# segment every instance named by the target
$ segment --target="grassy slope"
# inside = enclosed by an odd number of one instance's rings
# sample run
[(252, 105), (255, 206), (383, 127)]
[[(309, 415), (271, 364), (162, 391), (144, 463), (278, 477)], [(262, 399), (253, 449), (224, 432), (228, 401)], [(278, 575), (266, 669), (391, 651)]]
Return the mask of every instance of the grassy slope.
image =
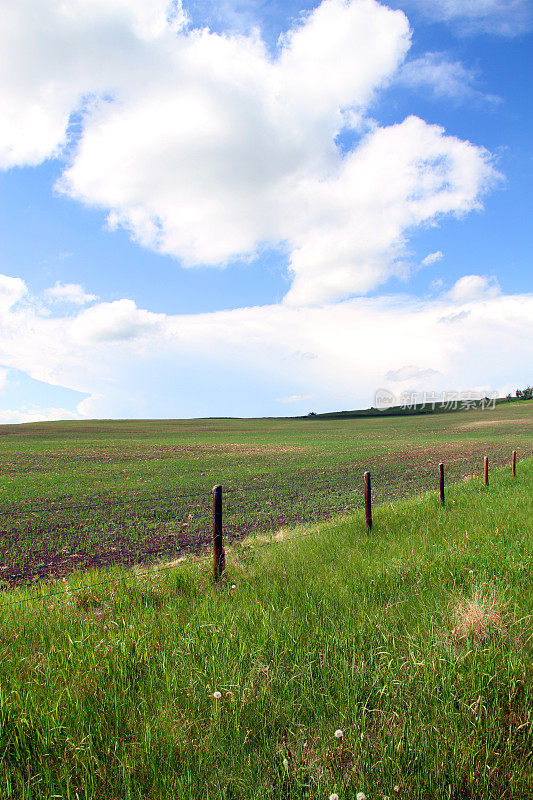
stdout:
[[(423, 415), (438, 413), (455, 413), (463, 407), (461, 401), (457, 400), (455, 403), (439, 402), (433, 402), (429, 399), (427, 403), (419, 403), (412, 406), (392, 406), (386, 409), (380, 409), (373, 407), (365, 409), (326, 412), (317, 414), (313, 413), (300, 417), (300, 419), (311, 416), (316, 420), (323, 419), (378, 417)], [(514, 398), (507, 400), (507, 398), (499, 398), (495, 400), (494, 405), (497, 405), (523, 402)], [(488, 405), (487, 399), (476, 401), (483, 410)]]
[[(374, 532), (367, 536), (361, 514), (323, 526), (317, 534), (306, 528), (292, 533), (297, 539), (263, 547), (236, 545), (228, 555), (228, 584), (211, 587), (209, 564), (196, 559), (147, 578), (128, 576), (123, 581), (44, 600), (1, 606), (0, 663), (0, 797), (5, 798), (255, 798), (326, 798), (334, 791), (346, 799), (363, 790), (368, 798), (530, 798), (533, 785), (532, 637), (533, 461), (519, 463), (519, 476), (513, 480), (507, 469), (492, 473), (490, 488), (473, 479), (449, 490), (447, 507), (442, 509), (432, 494), (376, 508)], [(489, 599), (492, 585), (496, 599), (459, 615), (454, 611), (461, 597), (473, 599), (478, 588)], [(486, 638), (461, 637), (461, 625), (471, 618), (482, 635), (482, 622), (490, 622)], [(333, 736), (336, 729), (343, 729), (342, 743)], [(23, 591), (3, 598), (22, 599)]]

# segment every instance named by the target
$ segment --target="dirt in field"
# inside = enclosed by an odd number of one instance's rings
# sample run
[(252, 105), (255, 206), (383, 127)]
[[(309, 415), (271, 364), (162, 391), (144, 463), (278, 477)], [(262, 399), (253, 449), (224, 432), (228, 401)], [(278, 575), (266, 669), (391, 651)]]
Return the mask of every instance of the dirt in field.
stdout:
[(118, 565), (129, 566), (147, 565), (151, 562), (167, 557), (176, 557), (180, 554), (203, 553), (209, 542), (209, 536), (188, 535), (184, 532), (180, 533), (178, 541), (175, 534), (170, 534), (166, 537), (158, 536), (152, 541), (146, 541), (140, 554), (138, 547), (134, 546), (125, 532), (116, 531), (113, 537), (113, 547), (103, 552), (96, 552), (83, 548), (76, 548), (76, 552), (65, 552), (65, 548), (49, 549), (45, 555), (41, 553), (29, 554), (22, 565), (12, 566), (4, 564), (0, 565), (0, 591), (16, 587), (65, 577), (77, 570), (103, 569)]
[(513, 419), (508, 419), (486, 420), (469, 423), (462, 423), (454, 426), (456, 430), (461, 430), (465, 431), (475, 430), (486, 427), (492, 427), (496, 429), (500, 429), (505, 426), (513, 428), (518, 426), (528, 430), (531, 430), (531, 424), (527, 419), (521, 418), (517, 418)]
[(34, 455), (23, 454), (0, 458), (0, 472), (21, 473), (32, 471), (45, 471), (54, 466), (75, 467), (81, 464), (101, 464), (126, 463), (185, 458), (199, 459), (208, 456), (223, 456), (232, 458), (261, 456), (259, 457), (297, 455), (307, 453), (309, 448), (293, 445), (262, 445), (252, 446), (248, 444), (235, 443), (211, 444), (160, 445), (155, 447), (122, 447), (67, 450), (56, 450), (44, 451)]
[[(58, 498), (56, 503), (34, 502), (13, 504), (0, 518), (0, 585), (4, 588), (65, 576), (76, 570), (98, 569), (120, 564), (128, 566), (205, 551), (211, 543), (211, 500), (209, 492), (182, 494), (177, 489), (142, 496), (124, 492), (123, 497), (93, 497), (73, 503), (66, 497)], [(447, 484), (475, 474), (481, 476), (484, 456), (489, 455), (491, 468), (509, 464), (512, 449), (506, 444), (487, 442), (437, 441), (337, 464), (307, 463), (275, 477), (265, 474), (224, 491), (224, 530), (226, 542), (255, 533), (275, 531), (300, 522), (318, 522), (360, 507), (362, 503), (362, 477), (365, 470), (371, 470), (375, 503), (385, 502), (436, 488), (438, 462), (444, 461)], [(302, 453), (304, 448), (285, 446), (265, 447), (233, 444), (168, 445), (150, 449), (155, 457), (171, 457), (177, 453), (252, 455)], [(146, 453), (146, 448), (135, 448), (125, 454), (133, 461)], [(533, 455), (533, 446), (521, 443), (518, 458)], [(101, 460), (101, 450), (95, 448), (85, 452), (85, 456)], [(59, 451), (66, 458), (69, 452)]]
[[(510, 460), (512, 451), (511, 449), (498, 443), (462, 441), (448, 442), (443, 443), (439, 442), (430, 446), (424, 445), (395, 450), (389, 453), (379, 454), (367, 459), (368, 466), (384, 464), (395, 466), (399, 463), (403, 466), (408, 465), (412, 467), (438, 464), (440, 462), (449, 463), (461, 463), (468, 459), (474, 462), (476, 458), (482, 460), (485, 455), (493, 457), (501, 465)], [(523, 457), (533, 454), (533, 447), (525, 444), (520, 452)]]

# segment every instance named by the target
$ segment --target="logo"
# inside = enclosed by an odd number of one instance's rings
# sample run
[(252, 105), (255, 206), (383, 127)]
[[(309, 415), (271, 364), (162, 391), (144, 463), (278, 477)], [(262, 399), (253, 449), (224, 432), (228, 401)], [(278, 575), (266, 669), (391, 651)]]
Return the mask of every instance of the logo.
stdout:
[(396, 397), (390, 390), (381, 388), (376, 391), (375, 396), (375, 407), (380, 410), (386, 410), (392, 407), (397, 404)]

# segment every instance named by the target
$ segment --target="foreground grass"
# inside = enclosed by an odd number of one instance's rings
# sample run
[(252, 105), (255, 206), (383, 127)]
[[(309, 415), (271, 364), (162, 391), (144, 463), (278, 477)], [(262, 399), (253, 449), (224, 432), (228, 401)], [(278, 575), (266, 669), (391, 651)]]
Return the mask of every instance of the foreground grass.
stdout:
[(31, 595), (19, 589), (0, 596), (0, 797), (5, 798), (285, 798), (354, 798), (359, 791), (372, 798), (530, 798), (533, 790), (533, 623), (533, 528), (533, 461), (521, 462), (514, 481), (508, 469), (493, 472), (488, 489), (476, 478), (450, 489), (444, 510), (432, 494), (376, 508), (374, 530), (367, 536), (361, 515), (310, 529), (280, 533), (272, 546), (235, 545), (227, 557), (228, 582), (212, 587), (209, 563), (195, 558), (150, 576), (128, 572), (71, 576), (68, 583), (43, 586), (42, 594), (65, 589), (65, 594), (8, 605)]

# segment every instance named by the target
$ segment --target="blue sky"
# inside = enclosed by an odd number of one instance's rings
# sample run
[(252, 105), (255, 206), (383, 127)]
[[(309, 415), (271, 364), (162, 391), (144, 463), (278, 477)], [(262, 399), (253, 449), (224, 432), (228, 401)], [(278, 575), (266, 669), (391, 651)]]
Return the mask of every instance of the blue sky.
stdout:
[(1, 44), (8, 57), (0, 72), (0, 89), (10, 113), (0, 130), (1, 202), (0, 277), (0, 421), (17, 422), (39, 419), (285, 415), (371, 405), (378, 387), (394, 392), (507, 391), (532, 382), (533, 328), (531, 234), (533, 15), (530, 0), (444, 0), (284, 2), (189, 2), (168, 6), (165, 0), (70, 0), (24, 0), (7, 11)]

